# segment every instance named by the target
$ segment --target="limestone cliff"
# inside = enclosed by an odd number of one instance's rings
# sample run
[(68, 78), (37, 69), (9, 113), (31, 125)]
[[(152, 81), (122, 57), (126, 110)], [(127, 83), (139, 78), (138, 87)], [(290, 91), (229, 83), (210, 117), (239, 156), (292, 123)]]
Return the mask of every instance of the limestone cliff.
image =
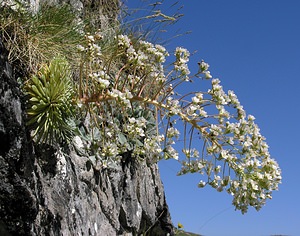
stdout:
[[(142, 235), (173, 235), (173, 228), (165, 198), (163, 186), (161, 182), (157, 165), (132, 160), (129, 156), (124, 155), (122, 163), (119, 169), (95, 169), (87, 157), (78, 155), (71, 146), (63, 150), (45, 145), (34, 145), (25, 126), (25, 100), (17, 80), (18, 75), (7, 59), (8, 52), (0, 39), (0, 180), (0, 235)], [(103, 13), (97, 20), (97, 25), (109, 24), (101, 7), (107, 1), (81, 1), (71, 0), (66, 2), (86, 13), (88, 6), (93, 12)], [(28, 1), (33, 9), (38, 9), (38, 1)], [(52, 1), (57, 4), (63, 1)]]

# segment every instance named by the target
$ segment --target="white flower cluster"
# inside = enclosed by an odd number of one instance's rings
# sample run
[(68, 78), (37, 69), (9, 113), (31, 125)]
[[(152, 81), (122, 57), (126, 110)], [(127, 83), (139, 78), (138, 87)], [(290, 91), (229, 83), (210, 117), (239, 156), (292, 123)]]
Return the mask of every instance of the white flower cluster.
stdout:
[[(196, 76), (201, 75), (211, 83), (211, 88), (207, 91), (192, 93), (180, 97), (174, 90), (180, 84), (190, 80), (188, 67), (189, 53), (186, 49), (179, 47), (175, 49), (175, 56), (174, 69), (167, 73), (163, 69), (168, 53), (164, 47), (140, 40), (132, 42), (128, 36), (119, 34), (116, 38), (117, 51), (112, 54), (109, 63), (105, 62), (101, 48), (96, 44), (96, 39), (102, 39), (98, 36), (87, 35), (88, 45), (80, 50), (87, 55), (86, 66), (90, 83), (82, 82), (86, 90), (80, 102), (84, 104), (88, 103), (88, 111), (97, 129), (94, 133), (94, 139), (103, 160), (107, 158), (119, 160), (123, 153), (130, 152), (133, 157), (145, 157), (157, 160), (161, 158), (174, 158), (182, 163), (182, 168), (179, 174), (196, 173), (207, 176), (206, 180), (200, 180), (198, 187), (209, 185), (219, 191), (225, 190), (233, 196), (233, 203), (237, 209), (246, 212), (249, 205), (259, 209), (271, 195), (273, 190), (277, 190), (281, 179), (281, 174), (278, 165), (270, 156), (266, 142), (254, 120), (253, 116), (247, 115), (233, 91), (224, 92), (219, 79), (213, 79), (209, 71), (209, 65), (202, 60), (199, 64), (199, 71)], [(176, 127), (178, 119), (184, 123), (184, 147), (182, 151), (186, 158), (182, 160), (173, 146), (179, 139), (179, 131)], [(200, 138), (201, 144), (194, 144)], [(147, 111), (151, 112), (151, 116), (146, 115)]]
[(145, 130), (147, 121), (144, 117), (140, 117), (136, 119), (137, 118), (131, 117), (128, 119), (129, 123), (125, 125), (124, 131), (127, 133), (128, 133), (129, 137), (134, 138), (145, 137)]
[(165, 159), (173, 158), (173, 159), (177, 160), (179, 159), (179, 155), (172, 145), (174, 145), (178, 139), (180, 134), (179, 130), (174, 127), (169, 127), (166, 131), (166, 140), (165, 144), (164, 155)]
[(149, 42), (141, 40), (135, 43), (131, 42), (127, 35), (119, 35), (117, 39), (118, 39), (118, 45), (124, 52), (127, 57), (127, 62), (131, 68), (134, 68), (135, 72), (135, 76), (132, 77), (136, 80), (132, 84), (136, 85), (136, 83), (144, 83), (146, 79), (141, 79), (137, 74), (143, 72), (143, 76), (149, 77), (149, 81), (154, 84), (156, 84), (152, 81), (156, 81), (161, 84), (165, 81), (164, 69), (163, 64), (166, 60), (166, 58), (169, 54), (163, 46), (159, 45), (155, 45)]
[(209, 65), (209, 64), (205, 62), (202, 60), (202, 61), (198, 63), (199, 67), (199, 72), (197, 73), (201, 73), (205, 75), (205, 79), (210, 79), (212, 78), (212, 74), (211, 76), (209, 69), (208, 71)]
[(153, 159), (159, 160), (162, 152), (163, 152), (162, 148), (161, 147), (161, 142), (164, 141), (164, 135), (154, 135), (147, 138), (144, 141), (143, 151), (142, 154), (145, 155), (150, 158), (155, 158)]
[(205, 101), (203, 99), (203, 94), (199, 92), (198, 93), (197, 92), (193, 98), (192, 96), (192, 101), (186, 109), (186, 111), (187, 115), (193, 118), (197, 118), (202, 117), (204, 118), (207, 117), (207, 112), (205, 111), (203, 106), (202, 106)]
[(78, 46), (78, 49), (81, 51), (86, 51), (90, 57), (90, 58), (99, 57), (102, 55), (101, 49), (99, 45), (95, 42), (98, 40), (102, 39), (102, 37), (100, 33), (96, 33), (95, 35), (91, 35), (87, 34), (86, 37), (87, 43), (88, 43), (86, 48), (85, 48), (81, 45)]
[(108, 74), (103, 70), (102, 70), (98, 71), (99, 72), (89, 74), (90, 79), (94, 80), (98, 82), (101, 89), (104, 89), (109, 87), (110, 83)]
[(188, 63), (190, 54), (188, 50), (184, 48), (180, 47), (177, 47), (175, 51), (175, 55), (176, 59), (174, 63), (175, 70), (181, 73), (180, 77), (181, 76), (183, 80), (188, 81), (189, 79), (188, 74), (189, 76), (190, 72), (187, 63)]
[[(199, 172), (201, 175), (205, 173), (208, 177), (207, 183), (201, 180), (198, 187), (203, 187), (208, 184), (220, 191), (225, 190), (234, 196), (233, 204), (244, 213), (247, 211), (249, 205), (255, 207), (258, 211), (265, 202), (265, 199), (270, 198), (272, 190), (277, 190), (281, 179), (281, 173), (277, 163), (271, 158), (268, 149), (265, 139), (260, 133), (258, 126), (254, 122), (255, 118), (251, 114), (247, 117), (235, 94), (230, 90), (226, 95), (218, 79), (212, 79), (212, 87), (206, 94), (208, 98), (203, 99), (203, 93), (196, 93), (192, 100), (185, 109), (186, 121), (189, 120), (193, 127), (201, 131), (201, 135), (205, 143), (201, 158), (192, 156), (185, 150), (184, 152), (188, 160), (183, 162), (183, 166), (180, 174), (184, 174), (190, 172)], [(212, 106), (215, 105), (217, 114), (208, 114), (213, 109), (208, 109), (204, 112), (204, 108)], [(213, 159), (209, 161), (202, 158), (208, 154)], [(229, 113), (233, 110), (235, 114)], [(219, 161), (221, 165), (216, 165)]]
[(131, 105), (130, 100), (133, 96), (129, 90), (127, 89), (123, 92), (120, 91), (116, 89), (113, 89), (109, 91), (108, 90), (107, 95), (113, 98), (116, 98), (116, 100), (119, 104), (120, 105), (125, 107), (126, 108), (131, 108)]
[(166, 106), (168, 109), (169, 116), (171, 116), (178, 115), (181, 111), (181, 107), (179, 101), (177, 99), (173, 99), (173, 97), (168, 97), (166, 100)]
[(118, 42), (118, 46), (120, 47), (129, 48), (131, 44), (131, 42), (128, 36), (126, 35), (118, 35), (117, 38)]

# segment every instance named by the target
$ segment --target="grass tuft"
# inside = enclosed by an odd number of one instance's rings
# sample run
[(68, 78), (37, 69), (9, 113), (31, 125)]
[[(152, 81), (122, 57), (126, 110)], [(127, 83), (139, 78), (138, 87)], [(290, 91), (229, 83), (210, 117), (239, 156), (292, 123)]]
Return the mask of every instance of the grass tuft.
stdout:
[(75, 64), (78, 57), (76, 46), (81, 43), (83, 37), (80, 32), (82, 25), (77, 22), (75, 15), (68, 5), (56, 6), (42, 5), (40, 10), (35, 15), (26, 10), (13, 10), (12, 8), (4, 7), (0, 8), (0, 12), (1, 16), (0, 21), (0, 36), (9, 52), (9, 61), (21, 69), (27, 68), (27, 72), (34, 72), (38, 70), (39, 66), (52, 60), (55, 56), (64, 55), (71, 64)]

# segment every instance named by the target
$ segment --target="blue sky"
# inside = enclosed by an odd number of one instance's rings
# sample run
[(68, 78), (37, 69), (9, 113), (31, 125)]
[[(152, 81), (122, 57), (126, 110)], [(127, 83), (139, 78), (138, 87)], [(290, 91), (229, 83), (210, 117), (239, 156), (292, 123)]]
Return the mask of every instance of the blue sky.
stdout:
[[(194, 0), (186, 1), (180, 0), (177, 6), (185, 5), (180, 11), (184, 16), (178, 23), (171, 27), (166, 35), (166, 39), (179, 30), (183, 32), (192, 30), (191, 34), (173, 39), (166, 46), (171, 52), (177, 46), (185, 47), (191, 52), (197, 50), (196, 54), (192, 56), (190, 64), (191, 70), (196, 67), (196, 63), (202, 59), (209, 63), (212, 75), (220, 79), (225, 90), (234, 90), (248, 114), (254, 115), (263, 135), (267, 138), (271, 154), (278, 162), (282, 170), (283, 180), (279, 191), (273, 192), (273, 198), (258, 212), (252, 209), (244, 216), (231, 205), (231, 196), (224, 192), (220, 193), (208, 187), (201, 189), (197, 188), (197, 184), (202, 177), (196, 174), (183, 176), (175, 176), (180, 166), (174, 161), (163, 161), (159, 163), (162, 180), (165, 187), (167, 202), (169, 206), (172, 219), (175, 225), (180, 222), (184, 225), (185, 230), (209, 236), (235, 236), (300, 235), (300, 205), (299, 201), (300, 189), (299, 178), (300, 156), (299, 152), (300, 130), (299, 120), (300, 116), (300, 12), (300, 1), (296, 0), (227, 0)], [(128, 3), (130, 8), (142, 7), (140, 1), (136, 0)], [(169, 11), (168, 7), (177, 1), (165, 1), (165, 10)]]

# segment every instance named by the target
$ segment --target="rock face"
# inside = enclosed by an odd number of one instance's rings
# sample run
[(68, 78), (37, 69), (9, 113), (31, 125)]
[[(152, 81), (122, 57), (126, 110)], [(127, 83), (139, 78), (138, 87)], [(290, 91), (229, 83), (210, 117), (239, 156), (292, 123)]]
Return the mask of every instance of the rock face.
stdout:
[(80, 156), (70, 147), (64, 150), (45, 145), (34, 145), (25, 127), (25, 101), (12, 66), (7, 61), (7, 53), (0, 39), (0, 180), (0, 235), (62, 235), (66, 236), (73, 235), (162, 235), (173, 234), (173, 228), (165, 198), (163, 186), (160, 179), (157, 165), (133, 160), (129, 155), (125, 155), (119, 169), (95, 169), (87, 157)]

